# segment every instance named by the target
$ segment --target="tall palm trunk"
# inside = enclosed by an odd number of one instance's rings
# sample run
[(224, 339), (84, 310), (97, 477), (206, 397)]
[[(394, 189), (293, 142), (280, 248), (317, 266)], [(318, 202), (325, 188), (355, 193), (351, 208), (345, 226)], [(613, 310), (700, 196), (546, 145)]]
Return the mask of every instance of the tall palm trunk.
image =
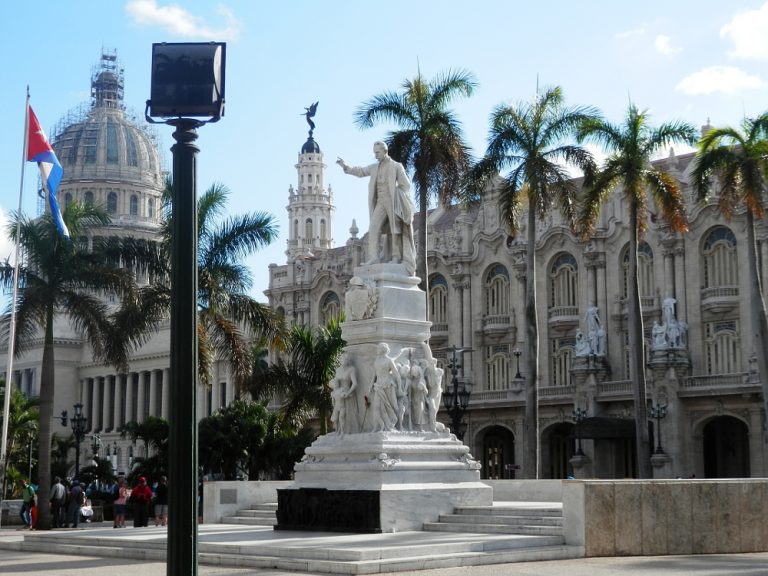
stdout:
[(525, 423), (524, 475), (529, 478), (539, 478), (539, 431), (538, 408), (538, 384), (539, 350), (536, 287), (535, 243), (536, 239), (536, 214), (534, 202), (529, 200), (528, 221), (528, 234), (526, 252), (526, 283), (525, 306), (526, 332), (528, 353), (527, 358), (528, 375), (526, 390)]
[(638, 471), (638, 477), (642, 479), (651, 478), (652, 474), (650, 459), (650, 446), (647, 416), (645, 359), (643, 321), (640, 304), (638, 280), (638, 212), (636, 199), (632, 198), (631, 203), (629, 222), (630, 237), (629, 248), (628, 311), (628, 342), (630, 350), (630, 373), (634, 386), (635, 423), (636, 431), (636, 447)]
[(38, 514), (37, 529), (42, 530), (47, 530), (51, 528), (51, 517), (48, 505), (48, 496), (51, 484), (51, 454), (54, 390), (54, 345), (53, 328), (54, 306), (52, 302), (47, 306), (46, 315), (45, 336), (41, 372), (41, 378), (39, 402), (39, 423), (38, 498)]
[[(747, 232), (748, 268), (750, 288), (750, 308), (752, 319), (753, 340), (760, 380), (762, 385), (764, 410), (763, 435), (764, 442), (768, 442), (768, 432), (765, 419), (768, 419), (768, 320), (758, 266), (757, 249), (754, 226), (754, 218), (751, 211), (747, 209)], [(762, 266), (768, 265), (765, 261)]]

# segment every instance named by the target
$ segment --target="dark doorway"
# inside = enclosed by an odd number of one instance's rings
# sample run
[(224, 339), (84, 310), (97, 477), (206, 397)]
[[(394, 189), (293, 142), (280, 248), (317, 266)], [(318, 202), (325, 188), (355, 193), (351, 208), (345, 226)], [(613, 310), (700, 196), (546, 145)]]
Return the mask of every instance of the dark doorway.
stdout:
[(706, 478), (733, 478), (750, 477), (749, 445), (748, 428), (742, 421), (730, 416), (721, 416), (713, 419), (704, 426), (703, 433), (704, 473)]
[(542, 445), (546, 447), (542, 454), (542, 464), (541, 469), (544, 478), (555, 479), (565, 479), (574, 474), (570, 461), (575, 452), (575, 443), (572, 423), (563, 422), (548, 427), (542, 435)]
[(511, 431), (500, 426), (494, 426), (489, 428), (484, 432), (482, 440), (482, 478), (487, 479), (515, 479), (514, 460), (514, 436)]

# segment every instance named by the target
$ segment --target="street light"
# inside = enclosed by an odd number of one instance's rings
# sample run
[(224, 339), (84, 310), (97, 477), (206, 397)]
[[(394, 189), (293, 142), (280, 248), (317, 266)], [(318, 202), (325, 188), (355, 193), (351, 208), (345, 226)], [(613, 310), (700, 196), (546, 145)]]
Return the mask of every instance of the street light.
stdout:
[(573, 417), (575, 421), (576, 431), (577, 449), (575, 455), (578, 456), (584, 456), (581, 443), (581, 422), (586, 418), (587, 414), (587, 410), (576, 407), (572, 412)]
[(74, 436), (75, 442), (76, 457), (75, 466), (75, 478), (79, 478), (80, 445), (84, 439), (87, 428), (87, 419), (82, 413), (83, 406), (80, 402), (73, 405), (74, 411), (74, 415), (69, 419), (67, 410), (62, 411), (60, 418), (62, 426), (66, 427), (69, 421)]
[(98, 464), (97, 460), (99, 451), (102, 445), (100, 434), (96, 433), (91, 435), (91, 444), (92, 454), (93, 466), (97, 466)]
[[(226, 44), (209, 42), (205, 43), (153, 43), (152, 57), (151, 98), (146, 102), (145, 117), (149, 123), (165, 123), (174, 127), (172, 212), (171, 247), (171, 321), (170, 372), (169, 455), (168, 470), (169, 484), (174, 487), (169, 496), (169, 509), (174, 518), (168, 529), (167, 550), (167, 576), (196, 576), (198, 568), (197, 533), (197, 440), (196, 393), (198, 380), (197, 305), (197, 225), (196, 184), (197, 128), (220, 119), (224, 109), (225, 66)], [(161, 122), (150, 117), (161, 117)], [(194, 119), (208, 116), (207, 120)]]
[(457, 376), (460, 365), (457, 360), (457, 354), (470, 351), (472, 350), (468, 348), (458, 348), (452, 345), (450, 348), (444, 349), (452, 353), (452, 358), (449, 363), (449, 368), (452, 376), (451, 383), (452, 388), (446, 387), (446, 392), (443, 396), (443, 400), (444, 406), (451, 420), (451, 427), (453, 432), (460, 441), (463, 441), (466, 425), (462, 422), (464, 414), (467, 411), (471, 392), (467, 388), (465, 383), (459, 383)]
[(660, 421), (667, 415), (667, 404), (661, 405), (657, 403), (650, 408), (650, 414), (652, 418), (656, 419), (656, 427), (657, 445), (654, 454), (664, 454), (664, 452), (661, 444)]
[(516, 347), (513, 350), (513, 355), (515, 356), (516, 360), (516, 372), (515, 379), (519, 380), (523, 378), (522, 377), (520, 370), (520, 357), (522, 353), (520, 349)]

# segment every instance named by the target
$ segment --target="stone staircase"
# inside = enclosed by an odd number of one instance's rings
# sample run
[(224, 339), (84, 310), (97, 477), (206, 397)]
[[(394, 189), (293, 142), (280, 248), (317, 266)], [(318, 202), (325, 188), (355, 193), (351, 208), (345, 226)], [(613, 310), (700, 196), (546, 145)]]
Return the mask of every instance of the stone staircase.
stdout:
[(220, 523), (259, 526), (274, 526), (277, 522), (276, 517), (277, 503), (263, 503), (251, 505), (250, 508), (240, 510), (233, 516), (223, 517)]
[(453, 514), (441, 515), (437, 522), (425, 523), (423, 529), (428, 531), (475, 533), (512, 534), (548, 537), (556, 539), (556, 544), (564, 543), (562, 509), (562, 503), (556, 502), (495, 502), (492, 506), (457, 507)]

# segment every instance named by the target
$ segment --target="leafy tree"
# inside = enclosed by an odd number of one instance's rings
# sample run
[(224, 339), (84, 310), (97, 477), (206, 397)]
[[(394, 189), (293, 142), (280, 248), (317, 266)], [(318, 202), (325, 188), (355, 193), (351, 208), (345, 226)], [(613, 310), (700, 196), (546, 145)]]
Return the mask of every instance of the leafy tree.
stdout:
[[(113, 295), (126, 302), (134, 302), (135, 292), (131, 271), (116, 265), (114, 260), (107, 257), (102, 243), (94, 238), (90, 247), (85, 242), (71, 241), (59, 235), (49, 213), (32, 221), (17, 214), (9, 225), (10, 236), (25, 256), (25, 264), (19, 268), (19, 297), (17, 303), (16, 354), (22, 354), (43, 333), (44, 339), (39, 402), (40, 423), (39, 446), (39, 492), (47, 495), (51, 484), (51, 452), (54, 392), (55, 388), (54, 318), (64, 316), (90, 345), (96, 360), (106, 362), (127, 371), (129, 353), (136, 341), (128, 333), (115, 328), (115, 317), (104, 297)], [(71, 203), (64, 212), (63, 217), (73, 238), (82, 239), (109, 224), (109, 217), (100, 209), (88, 204)], [(13, 288), (14, 267), (6, 261), (0, 267), (0, 281), (7, 291)], [(49, 508), (41, 505), (38, 527), (49, 530), (51, 521)], [(16, 222), (21, 219), (19, 236), (16, 231)]]
[[(220, 217), (226, 213), (226, 201), (230, 191), (223, 185), (216, 183), (206, 190), (198, 200), (198, 370), (201, 383), (209, 386), (213, 365), (217, 358), (225, 358), (238, 390), (244, 390), (251, 370), (251, 337), (255, 335), (264, 338), (271, 343), (279, 343), (284, 331), (282, 321), (268, 306), (253, 299), (248, 293), (253, 283), (249, 268), (242, 263), (243, 259), (274, 240), (277, 232), (272, 215), (257, 212), (236, 216), (230, 215), (221, 222)], [(121, 247), (121, 257), (136, 268), (146, 269), (152, 281), (149, 285), (141, 289), (139, 309), (127, 310), (124, 317), (131, 319), (139, 315), (145, 322), (136, 328), (139, 333), (169, 316), (171, 300), (170, 271), (171, 237), (171, 198), (169, 181), (166, 187), (162, 242), (150, 243), (141, 240), (133, 241), (130, 257), (124, 255), (125, 249)]]
[(628, 344), (630, 351), (630, 378), (635, 386), (634, 395), (638, 473), (640, 478), (650, 478), (652, 474), (650, 458), (651, 452), (647, 420), (644, 330), (640, 302), (638, 280), (638, 245), (647, 226), (647, 201), (649, 193), (672, 232), (687, 231), (687, 225), (681, 188), (674, 177), (653, 165), (650, 160), (653, 154), (673, 143), (679, 142), (690, 143), (695, 142), (695, 129), (687, 123), (677, 122), (666, 123), (654, 129), (647, 124), (648, 114), (632, 104), (622, 125), (614, 125), (601, 118), (594, 118), (583, 123), (579, 131), (579, 141), (590, 140), (602, 145), (610, 155), (597, 173), (588, 174), (584, 184), (584, 204), (580, 219), (580, 228), (584, 236), (588, 236), (593, 229), (603, 202), (620, 184), (629, 210), (629, 229), (630, 233), (627, 307), (628, 311)]
[(435, 197), (445, 204), (458, 196), (461, 178), (471, 168), (471, 157), (469, 149), (463, 138), (461, 126), (454, 112), (448, 109), (448, 105), (458, 96), (471, 96), (477, 84), (472, 74), (465, 71), (449, 71), (430, 81), (425, 80), (420, 73), (413, 79), (404, 80), (401, 93), (387, 92), (375, 96), (361, 105), (355, 114), (356, 123), (362, 128), (370, 128), (380, 121), (392, 122), (401, 128), (389, 133), (386, 140), (392, 158), (402, 163), (405, 169), (412, 174), (415, 196), (419, 207), (417, 275), (421, 278), (422, 288), (428, 287), (427, 252), (427, 215), (430, 199)]
[(121, 438), (129, 438), (134, 444), (138, 441), (144, 442), (144, 456), (134, 458), (132, 468), (129, 472), (129, 479), (133, 480), (139, 476), (143, 475), (152, 480), (156, 480), (162, 475), (167, 475), (168, 461), (168, 453), (169, 425), (168, 421), (160, 417), (148, 416), (141, 422), (129, 422), (120, 428)]
[(291, 425), (300, 428), (315, 414), (319, 417), (321, 435), (327, 433), (329, 417), (332, 411), (332, 405), (330, 383), (339, 364), (341, 353), (345, 344), (341, 334), (341, 324), (343, 317), (332, 319), (324, 326), (313, 329), (299, 325), (294, 325), (289, 335), (286, 352), (262, 374), (253, 373), (249, 388), (253, 398), (266, 400), (275, 397), (286, 398), (281, 410)]
[[(31, 456), (33, 467), (36, 463), (37, 450), (30, 456), (30, 445), (38, 443), (39, 429), (39, 414), (37, 398), (28, 398), (18, 389), (12, 386), (9, 409), (8, 439), (6, 449), (7, 456), (3, 473), (4, 484), (2, 494), (5, 494), (6, 485), (5, 481), (7, 477), (19, 478), (27, 476), (23, 471), (29, 466)], [(5, 384), (3, 381), (0, 390), (0, 406), (4, 405)], [(0, 413), (0, 426), (2, 426), (3, 414)]]
[(555, 205), (569, 222), (575, 217), (574, 202), (578, 192), (577, 186), (568, 170), (569, 165), (587, 172), (592, 170), (593, 162), (589, 153), (581, 147), (568, 142), (579, 125), (597, 114), (591, 107), (565, 107), (561, 88), (555, 87), (541, 92), (530, 102), (521, 102), (514, 105), (503, 104), (496, 107), (491, 115), (487, 150), (484, 156), (473, 169), (468, 182), (468, 192), (476, 196), (488, 190), (499, 173), (503, 173), (501, 181), (496, 184), (500, 192), (499, 204), (502, 218), (514, 235), (519, 228), (518, 216), (524, 199), (528, 205), (526, 229), (527, 233), (525, 310), (528, 369), (526, 396), (524, 465), (525, 475), (538, 478), (540, 461), (538, 408), (539, 336), (537, 312), (536, 273), (536, 219), (545, 217)]
[(747, 232), (746, 246), (750, 289), (750, 303), (751, 317), (755, 325), (752, 331), (757, 364), (763, 387), (763, 399), (765, 412), (768, 416), (768, 321), (764, 297), (764, 292), (758, 268), (757, 243), (755, 232), (755, 221), (763, 218), (765, 213), (765, 196), (768, 189), (768, 111), (755, 118), (744, 119), (740, 128), (728, 127), (711, 129), (700, 139), (693, 171), (693, 183), (701, 201), (706, 201), (710, 196), (714, 179), (719, 182), (718, 208), (727, 220), (731, 219), (735, 211), (744, 208), (746, 212)]
[(262, 404), (239, 399), (201, 421), (199, 425), (199, 463), (206, 470), (220, 475), (228, 481), (247, 476), (251, 479), (287, 478), (292, 471), (293, 464), (300, 459), (304, 449), (314, 439), (314, 435), (303, 430), (298, 433), (279, 415), (270, 411)]

